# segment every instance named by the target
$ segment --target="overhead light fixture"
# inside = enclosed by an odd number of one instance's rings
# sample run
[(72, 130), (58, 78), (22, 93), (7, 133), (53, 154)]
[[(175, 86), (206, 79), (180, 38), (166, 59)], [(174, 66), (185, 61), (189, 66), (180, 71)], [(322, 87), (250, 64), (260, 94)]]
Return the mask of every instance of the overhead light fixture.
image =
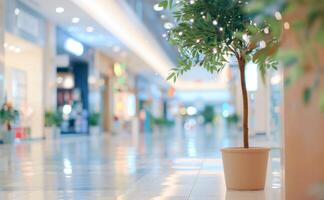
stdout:
[(13, 51), (17, 48), (13, 45), (10, 45), (9, 48), (10, 51)]
[(72, 23), (76, 24), (80, 22), (80, 18), (76, 17), (75, 17), (73, 18), (72, 19)]
[(90, 33), (94, 31), (94, 28), (91, 26), (89, 26), (86, 28), (86, 32)]
[(20, 9), (19, 8), (15, 8), (14, 13), (16, 14), (14, 15), (19, 15), (20, 13)]
[(165, 9), (158, 4), (155, 4), (153, 8), (154, 8), (155, 11), (163, 11), (161, 10)]
[(66, 50), (71, 53), (77, 56), (81, 56), (84, 52), (84, 48), (82, 44), (79, 42), (71, 38), (69, 38), (65, 41), (64, 45), (65, 49)]
[(21, 48), (17, 47), (16, 47), (14, 51), (16, 53), (20, 53), (21, 52)]
[(56, 13), (63, 13), (64, 12), (64, 8), (62, 7), (57, 7), (56, 9)]

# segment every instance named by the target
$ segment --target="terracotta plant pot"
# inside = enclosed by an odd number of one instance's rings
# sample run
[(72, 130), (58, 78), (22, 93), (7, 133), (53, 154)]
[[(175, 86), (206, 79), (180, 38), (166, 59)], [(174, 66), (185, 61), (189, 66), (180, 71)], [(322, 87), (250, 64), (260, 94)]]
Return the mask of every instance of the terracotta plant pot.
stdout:
[(222, 151), (222, 155), (224, 167), (226, 185), (228, 189), (235, 190), (262, 190), (264, 189), (266, 177), (269, 148), (225, 148), (220, 151)]

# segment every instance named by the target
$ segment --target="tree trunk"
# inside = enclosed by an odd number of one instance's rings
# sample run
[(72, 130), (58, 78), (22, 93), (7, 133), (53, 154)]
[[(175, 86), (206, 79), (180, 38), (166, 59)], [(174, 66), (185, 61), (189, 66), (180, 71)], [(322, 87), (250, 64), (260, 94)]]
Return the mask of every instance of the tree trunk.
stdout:
[(244, 58), (240, 57), (241, 58), (238, 58), (239, 69), (240, 71), (241, 85), (243, 101), (243, 132), (244, 148), (249, 148), (249, 144), (248, 123), (248, 101), (248, 96), (246, 87), (245, 74), (245, 63), (246, 65)]

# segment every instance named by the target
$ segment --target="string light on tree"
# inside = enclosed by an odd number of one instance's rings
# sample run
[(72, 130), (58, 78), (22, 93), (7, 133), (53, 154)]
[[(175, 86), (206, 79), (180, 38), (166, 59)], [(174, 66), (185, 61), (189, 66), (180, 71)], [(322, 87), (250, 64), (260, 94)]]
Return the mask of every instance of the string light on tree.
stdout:
[(275, 18), (278, 20), (282, 20), (282, 16), (280, 12), (278, 11), (276, 11), (275, 14)]
[(285, 30), (289, 30), (290, 29), (290, 25), (289, 22), (285, 22), (284, 24), (284, 28)]
[(213, 26), (214, 24), (215, 26), (219, 23), (218, 22), (217, 20), (213, 20), (212, 24), (213, 22)]
[(262, 49), (266, 48), (266, 43), (263, 39), (261, 42), (260, 40), (259, 47)]

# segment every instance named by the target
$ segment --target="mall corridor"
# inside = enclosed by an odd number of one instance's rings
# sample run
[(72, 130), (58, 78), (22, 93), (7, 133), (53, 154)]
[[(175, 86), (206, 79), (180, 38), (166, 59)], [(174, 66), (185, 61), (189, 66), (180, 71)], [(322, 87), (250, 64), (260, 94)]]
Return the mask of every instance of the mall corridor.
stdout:
[(0, 0), (0, 200), (324, 200), (324, 0)]
[[(94, 137), (82, 136), (63, 137), (56, 140), (51, 140), (19, 143), (14, 147), (6, 145), (1, 145), (0, 176), (0, 182), (1, 186), (0, 199), (13, 200), (54, 200), (59, 199), (82, 200), (182, 200), (282, 200), (281, 183), (280, 150), (273, 145), (271, 149), (269, 164), (267, 188), (263, 191), (248, 192), (226, 191), (221, 156), (219, 151), (221, 147), (233, 145), (240, 142), (234, 129), (223, 136), (219, 128), (202, 128), (186, 131), (163, 130), (153, 134), (143, 134), (135, 135), (128, 133), (110, 136), (102, 135)], [(265, 144), (266, 138), (262, 137), (252, 139), (253, 143), (271, 146), (271, 144)]]

